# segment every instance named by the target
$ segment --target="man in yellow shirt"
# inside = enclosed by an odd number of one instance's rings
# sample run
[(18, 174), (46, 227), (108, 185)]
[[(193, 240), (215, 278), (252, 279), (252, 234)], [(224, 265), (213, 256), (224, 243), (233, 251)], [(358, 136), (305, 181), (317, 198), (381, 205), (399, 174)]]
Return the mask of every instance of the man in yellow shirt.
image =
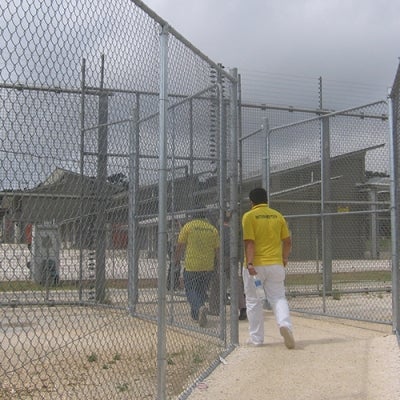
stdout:
[(278, 325), (286, 347), (290, 349), (296, 347), (292, 331), (292, 326), (287, 299), (286, 300), (284, 283), (285, 275), (285, 270), (291, 248), (291, 238), (287, 224), (282, 214), (268, 206), (267, 192), (262, 188), (256, 188), (250, 191), (249, 196), (252, 206), (251, 210), (245, 213), (242, 218), (243, 237), (245, 252), (245, 266), (243, 270), (244, 287), (246, 296), (247, 315), (249, 322), (249, 344), (262, 345), (264, 341), (264, 322), (262, 300), (257, 297), (254, 278), (260, 279), (268, 300), (271, 305)]
[(206, 218), (204, 211), (197, 211), (194, 215), (194, 219), (185, 224), (179, 233), (175, 255), (175, 259), (176, 265), (179, 265), (181, 257), (185, 252), (183, 274), (186, 296), (191, 308), (191, 313), (192, 319), (198, 321), (200, 326), (204, 327), (207, 323), (207, 310), (205, 303), (210, 282), (218, 254), (219, 245), (220, 241), (218, 231)]

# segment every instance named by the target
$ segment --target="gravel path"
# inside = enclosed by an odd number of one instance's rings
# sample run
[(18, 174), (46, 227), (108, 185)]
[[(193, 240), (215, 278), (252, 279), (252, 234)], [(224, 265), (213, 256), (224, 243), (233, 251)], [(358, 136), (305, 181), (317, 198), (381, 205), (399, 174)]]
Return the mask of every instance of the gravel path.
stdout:
[(285, 349), (271, 312), (265, 311), (266, 343), (263, 347), (249, 347), (245, 345), (247, 337), (247, 321), (241, 322), (239, 327), (240, 337), (240, 346), (226, 358), (226, 364), (222, 363), (205, 381), (198, 384), (189, 397), (190, 400), (208, 399), (217, 400), (259, 400), (263, 399), (280, 400), (292, 399), (299, 400), (392, 400), (400, 398), (400, 349), (396, 336), (392, 334), (391, 326), (346, 320), (337, 320), (330, 318), (306, 317), (292, 313), (296, 346), (294, 350)]

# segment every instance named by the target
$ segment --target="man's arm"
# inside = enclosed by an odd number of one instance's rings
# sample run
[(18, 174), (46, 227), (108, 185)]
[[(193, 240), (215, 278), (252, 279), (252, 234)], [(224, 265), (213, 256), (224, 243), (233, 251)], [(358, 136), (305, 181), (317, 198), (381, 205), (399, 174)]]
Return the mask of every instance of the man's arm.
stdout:
[(246, 261), (248, 270), (250, 275), (256, 275), (256, 272), (253, 265), (254, 255), (254, 248), (255, 248), (253, 240), (244, 240), (244, 246)]
[(290, 236), (287, 238), (283, 239), (282, 244), (282, 253), (283, 265), (286, 266), (288, 262), (288, 258), (290, 254), (292, 245), (291, 237)]
[(175, 251), (175, 255), (174, 259), (175, 263), (175, 267), (179, 267), (180, 269), (179, 286), (182, 290), (183, 286), (183, 271), (180, 265), (180, 262), (186, 246), (185, 243), (179, 243), (179, 241), (176, 245)]
[(185, 243), (179, 243), (179, 241), (176, 245), (175, 254), (175, 265), (179, 265), (183, 254), (185, 249)]

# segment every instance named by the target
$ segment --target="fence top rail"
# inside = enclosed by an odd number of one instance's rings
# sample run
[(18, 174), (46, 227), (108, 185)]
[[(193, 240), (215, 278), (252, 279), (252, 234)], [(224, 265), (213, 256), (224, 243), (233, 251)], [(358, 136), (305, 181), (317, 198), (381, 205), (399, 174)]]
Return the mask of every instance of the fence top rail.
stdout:
[[(305, 109), (293, 109), (289, 106), (290, 107), (279, 107), (271, 106), (264, 104), (257, 105), (251, 104), (241, 104), (242, 107), (258, 108), (263, 110), (270, 109), (276, 109), (290, 111), (312, 112), (320, 114), (318, 116), (298, 121), (292, 123), (271, 128), (268, 133), (311, 122), (320, 120), (326, 118), (343, 115), (349, 117), (378, 119), (387, 120), (388, 116), (385, 114), (380, 115), (366, 114), (361, 112), (357, 113), (352, 113), (350, 112), (362, 108), (384, 103), (387, 104), (386, 100), (380, 100), (372, 103), (367, 104), (343, 110), (338, 111), (316, 110), (313, 111), (311, 110), (306, 111)], [(239, 141), (243, 141), (262, 132), (264, 127), (262, 127), (246, 135), (239, 138)]]
[(362, 118), (378, 118), (383, 120), (387, 120), (387, 115), (374, 115), (372, 116), (361, 113), (355, 114), (348, 114), (351, 112), (358, 109), (372, 106), (384, 103), (387, 104), (387, 100), (380, 100), (374, 102), (351, 108), (343, 110), (327, 113), (329, 114), (322, 115), (288, 124), (272, 128), (268, 131), (271, 132), (276, 131), (290, 127), (297, 126), (302, 124), (320, 120), (331, 117), (343, 115), (346, 116), (352, 116)]
[[(280, 106), (269, 104), (260, 103), (262, 104), (243, 103), (240, 105), (244, 108), (250, 108), (264, 110), (262, 111), (269, 110), (276, 110), (292, 112), (298, 112), (305, 113), (316, 114), (318, 119), (321, 116), (328, 116), (334, 113), (345, 113), (346, 116), (351, 116), (361, 118), (368, 118), (387, 119), (388, 117), (386, 114), (382, 115), (369, 114), (361, 113), (357, 113), (351, 114), (345, 111), (339, 111), (324, 109), (319, 109), (301, 108), (290, 106)], [(379, 104), (382, 101), (378, 101)], [(356, 107), (359, 108), (359, 106)]]
[[(18, 83), (14, 83), (0, 82), (0, 89), (7, 89), (21, 91), (28, 90), (26, 91), (49, 92), (60, 94), (69, 94), (82, 95), (82, 91), (86, 95), (100, 96), (105, 94), (112, 97), (115, 94), (127, 94), (153, 96), (159, 96), (158, 92), (145, 91), (141, 90), (130, 89), (114, 88), (87, 86), (83, 88), (69, 88), (58, 86), (40, 86)], [(168, 93), (169, 98), (181, 98), (186, 99), (189, 97), (184, 94), (172, 93)], [(208, 91), (206, 89), (200, 92), (200, 93)], [(210, 87), (218, 86), (215, 84)], [(196, 95), (190, 96), (195, 97)]]

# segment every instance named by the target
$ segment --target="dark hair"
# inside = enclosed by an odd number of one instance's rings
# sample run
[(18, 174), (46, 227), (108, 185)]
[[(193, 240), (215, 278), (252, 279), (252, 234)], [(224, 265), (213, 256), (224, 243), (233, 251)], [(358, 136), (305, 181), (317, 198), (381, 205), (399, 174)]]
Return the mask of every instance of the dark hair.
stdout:
[(268, 203), (268, 198), (266, 190), (262, 188), (254, 188), (256, 189), (252, 189), (249, 194), (249, 199), (255, 204)]

